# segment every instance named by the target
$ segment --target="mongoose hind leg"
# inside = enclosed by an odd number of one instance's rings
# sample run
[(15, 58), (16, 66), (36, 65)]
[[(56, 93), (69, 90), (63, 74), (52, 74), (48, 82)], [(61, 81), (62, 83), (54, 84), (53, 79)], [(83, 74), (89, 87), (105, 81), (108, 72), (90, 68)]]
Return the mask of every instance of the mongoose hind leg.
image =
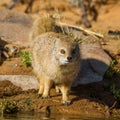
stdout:
[(56, 93), (60, 93), (60, 88), (57, 84), (55, 87)]
[(62, 102), (64, 105), (68, 105), (71, 104), (71, 100), (69, 100), (69, 94), (70, 86), (66, 85), (62, 85), (61, 84), (60, 89), (62, 93)]

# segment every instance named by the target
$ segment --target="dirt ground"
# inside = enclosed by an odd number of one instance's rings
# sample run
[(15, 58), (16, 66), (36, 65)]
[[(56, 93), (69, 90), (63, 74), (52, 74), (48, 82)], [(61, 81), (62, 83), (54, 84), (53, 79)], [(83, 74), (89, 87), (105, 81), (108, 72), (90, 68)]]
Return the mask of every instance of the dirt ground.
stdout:
[[(120, 92), (118, 93), (111, 91), (110, 88), (114, 83), (117, 89), (117, 91), (120, 89), (120, 76), (119, 72), (120, 62), (120, 36), (116, 35), (108, 35), (108, 31), (111, 30), (116, 31), (120, 31), (120, 17), (119, 13), (120, 9), (120, 2), (114, 3), (114, 0), (107, 0), (109, 1), (106, 5), (102, 5), (99, 9), (99, 14), (97, 22), (91, 21), (93, 27), (89, 28), (89, 29), (99, 33), (102, 33), (104, 36), (104, 40), (100, 42), (103, 48), (112, 58), (112, 59), (116, 61), (112, 71), (113, 75), (111, 76), (104, 77), (103, 81), (86, 85), (80, 85), (80, 86), (76, 88), (72, 88), (72, 90), (70, 94), (70, 98), (72, 99), (72, 104), (69, 106), (63, 106), (61, 103), (61, 96), (60, 94), (56, 94), (54, 89), (52, 89), (51, 94), (51, 98), (47, 99), (42, 99), (37, 97), (37, 91), (35, 90), (22, 91), (21, 88), (15, 86), (7, 81), (0, 83), (0, 102), (4, 101), (3, 100), (3, 99), (11, 101), (16, 100), (19, 108), (19, 111), (24, 112), (22, 111), (29, 112), (27, 111), (43, 112), (50, 113), (48, 112), (57, 113), (74, 114), (76, 115), (98, 117), (120, 116)], [(52, 2), (45, 1), (41, 0), (35, 0), (33, 7), (32, 13), (30, 13), (34, 19), (36, 15), (37, 14), (50, 13), (59, 13), (63, 17), (62, 21), (71, 24), (78, 25), (77, 23), (81, 18), (80, 19), (80, 14), (81, 10), (80, 9), (75, 7), (71, 7), (67, 0), (62, 0), (58, 2), (57, 0), (51, 0)], [(27, 67), (22, 63), (21, 58), (19, 55), (18, 56), (14, 58), (6, 59), (0, 66), (0, 73), (1, 75), (12, 74), (21, 74), (32, 75), (32, 69), (31, 67)], [(23, 5), (19, 4), (13, 9), (24, 12), (26, 5)], [(1, 9), (5, 9), (4, 5), (3, 7), (2, 5)], [(84, 27), (84, 25), (80, 24), (79, 23), (80, 26)]]

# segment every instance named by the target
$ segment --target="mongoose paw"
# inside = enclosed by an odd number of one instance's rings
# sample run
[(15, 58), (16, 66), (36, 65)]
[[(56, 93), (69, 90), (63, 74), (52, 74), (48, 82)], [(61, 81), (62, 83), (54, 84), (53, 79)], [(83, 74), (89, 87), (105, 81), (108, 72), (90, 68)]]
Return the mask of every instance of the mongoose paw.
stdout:
[(42, 94), (37, 94), (38, 99), (40, 97), (42, 97)]
[(63, 101), (63, 103), (62, 101), (63, 105), (67, 106), (71, 104), (71, 103), (70, 99), (69, 101)]
[(48, 96), (46, 96), (42, 95), (42, 99), (46, 99), (50, 98), (49, 94)]

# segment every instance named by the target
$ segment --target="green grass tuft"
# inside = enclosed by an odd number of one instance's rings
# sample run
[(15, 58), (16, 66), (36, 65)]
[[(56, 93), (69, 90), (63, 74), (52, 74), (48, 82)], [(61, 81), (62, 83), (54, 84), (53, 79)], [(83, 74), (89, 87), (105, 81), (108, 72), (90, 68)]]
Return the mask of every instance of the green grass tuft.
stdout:
[(31, 66), (31, 63), (30, 52), (26, 52), (25, 50), (25, 52), (21, 51), (20, 54), (22, 57), (22, 61), (24, 65), (28, 67), (29, 66)]
[(7, 114), (16, 113), (18, 110), (17, 102), (15, 101), (9, 102), (11, 101), (3, 100), (0, 104), (0, 112), (3, 114)]
[(120, 100), (120, 89), (117, 89), (115, 84), (112, 84), (110, 87), (111, 94), (112, 93), (115, 97), (116, 99)]

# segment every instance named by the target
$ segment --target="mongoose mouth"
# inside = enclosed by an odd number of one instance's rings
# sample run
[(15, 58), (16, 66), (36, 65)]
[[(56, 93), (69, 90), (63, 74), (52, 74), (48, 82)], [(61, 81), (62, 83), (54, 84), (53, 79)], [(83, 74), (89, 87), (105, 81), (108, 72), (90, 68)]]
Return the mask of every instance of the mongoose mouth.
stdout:
[(63, 63), (61, 64), (68, 64), (72, 62), (72, 60), (65, 60), (61, 62)]
[(66, 63), (70, 63), (74, 61), (71, 59), (72, 60), (67, 60)]
[(68, 60), (64, 62), (67, 64), (71, 62), (73, 61)]
[(63, 59), (60, 61), (64, 64), (67, 64), (73, 61), (73, 59), (70, 55), (70, 57), (65, 58), (67, 59)]

